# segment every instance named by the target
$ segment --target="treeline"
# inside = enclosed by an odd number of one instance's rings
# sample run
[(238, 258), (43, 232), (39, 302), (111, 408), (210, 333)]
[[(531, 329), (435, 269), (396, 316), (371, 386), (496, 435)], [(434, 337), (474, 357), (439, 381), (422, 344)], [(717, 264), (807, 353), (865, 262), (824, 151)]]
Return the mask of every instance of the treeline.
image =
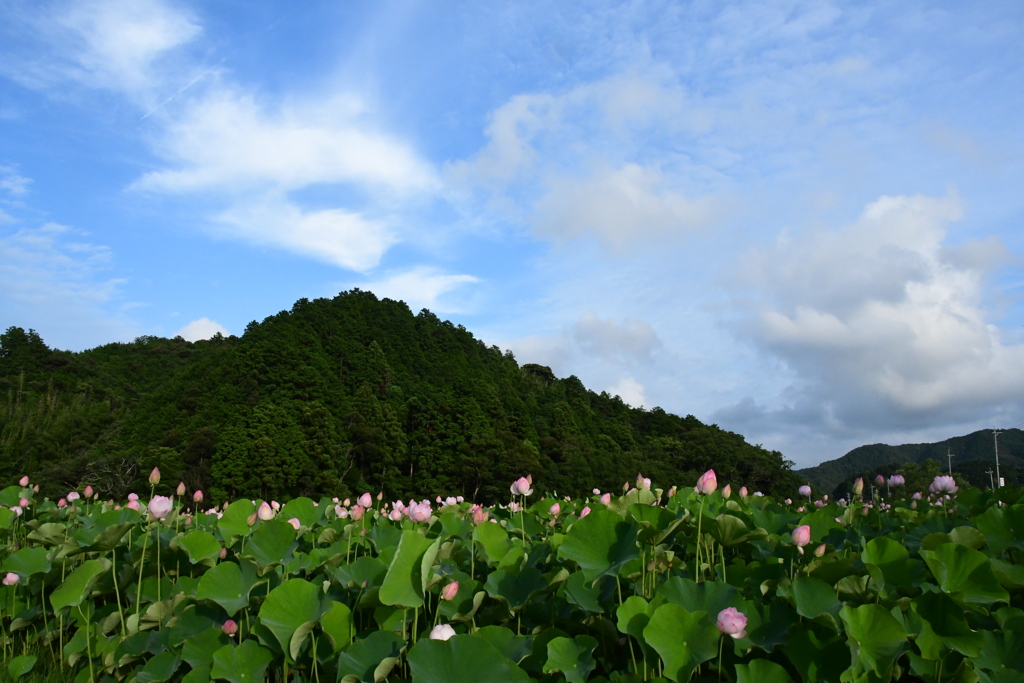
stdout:
[(248, 326), (242, 337), (215, 337), (207, 341), (142, 337), (129, 344), (110, 344), (80, 353), (51, 350), (36, 333), (12, 326), (0, 338), (0, 475), (5, 481), (28, 473), (51, 497), (88, 482), (105, 497), (121, 498), (131, 491), (147, 491), (146, 475), (159, 465), (167, 491), (181, 481), (218, 501), (245, 496), (277, 499), (383, 491), (390, 499), (446, 494), (484, 502), (507, 500), (509, 482), (529, 472), (542, 490), (575, 495), (597, 488), (616, 491), (641, 472), (658, 482), (691, 485), (702, 471), (714, 466), (720, 480), (789, 496), (799, 481), (781, 454), (748, 444), (740, 435), (663, 411), (630, 408), (617, 397), (587, 390), (577, 377), (556, 378), (548, 367), (517, 363), (512, 354), (484, 344), (465, 329), (424, 310), (414, 316), (405, 304), (354, 289), (332, 299), (300, 300), (289, 310)]
[[(898, 445), (872, 444), (855, 448), (842, 457), (811, 468), (799, 470), (797, 474), (823, 491), (839, 497), (846, 495), (855, 479), (863, 476), (866, 482), (878, 474), (888, 477), (897, 473), (906, 476), (908, 486), (920, 490), (937, 474), (948, 474), (951, 465), (953, 474), (959, 481), (981, 488), (989, 488), (995, 482), (995, 439), (992, 430), (980, 430), (970, 434), (932, 443)], [(1000, 473), (1007, 485), (1019, 486), (1024, 484), (1024, 431), (1017, 429), (1000, 430), (998, 437)]]

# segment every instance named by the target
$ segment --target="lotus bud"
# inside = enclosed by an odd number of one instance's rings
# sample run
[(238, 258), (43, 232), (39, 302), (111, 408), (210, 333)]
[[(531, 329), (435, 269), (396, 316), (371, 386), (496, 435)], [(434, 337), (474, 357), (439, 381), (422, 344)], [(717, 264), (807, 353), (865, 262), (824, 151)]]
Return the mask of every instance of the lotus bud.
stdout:
[[(377, 500), (380, 501), (383, 499), (383, 491), (380, 491), (377, 495)], [(366, 506), (364, 507), (368, 507), (370, 506)]]
[(226, 547), (222, 547), (219, 552), (219, 559), (224, 560), (227, 556), (227, 549)]
[(698, 480), (696, 488), (699, 493), (704, 494), (710, 494), (717, 490), (717, 478), (713, 469), (708, 469)]
[(636, 488), (639, 490), (648, 489), (650, 488), (651, 480), (642, 476), (639, 472), (636, 479)]
[(601, 493), (600, 489), (596, 488), (595, 487), (592, 491), (593, 494), (599, 496), (601, 495)]
[(518, 495), (527, 496), (532, 494), (533, 490), (530, 483), (530, 480), (524, 477), (521, 477), (510, 486), (510, 492), (514, 495)]
[(746, 498), (748, 495), (748, 491), (747, 487), (743, 486), (739, 489), (739, 494), (740, 498)]
[(814, 553), (815, 557), (820, 558), (825, 554), (826, 550), (826, 544), (823, 543), (816, 547)]
[(14, 506), (9, 509), (18, 517), (22, 516), (23, 512), (24, 512), (23, 507), (19, 506)]
[(138, 498), (138, 494), (134, 493), (129, 493), (127, 498), (131, 501), (137, 501), (139, 497)]
[(811, 529), (809, 525), (801, 525), (792, 531), (792, 538), (794, 545), (801, 548), (810, 542), (811, 534)]
[(180, 497), (184, 496), (186, 492), (186, 488), (183, 482), (179, 482), (179, 483), (176, 489), (176, 495)]
[(67, 500), (64, 498), (60, 498), (57, 504), (58, 508), (65, 508), (67, 505)]
[(258, 512), (254, 512), (248, 517), (247, 522), (248, 526), (253, 526), (257, 520), (258, 518)]
[(800, 495), (809, 499), (812, 494), (812, 489), (810, 485), (803, 485), (799, 487), (798, 492)]
[(732, 490), (730, 484), (726, 484), (721, 491), (723, 498), (728, 499), (731, 497)]
[(851, 489), (853, 494), (857, 496), (862, 495), (864, 487), (864, 481), (862, 477), (858, 477), (854, 482)]
[(148, 481), (152, 486), (156, 486), (160, 481), (161, 477), (160, 472), (158, 467), (154, 467), (150, 473)]
[(557, 516), (560, 512), (560, 504), (557, 502), (550, 506), (549, 511), (550, 515)]
[(470, 510), (471, 514), (471, 518), (474, 525), (478, 525), (487, 521), (489, 517), (489, 513), (479, 505), (473, 505)]
[(441, 595), (442, 599), (446, 601), (454, 600), (459, 590), (459, 582), (453, 581), (445, 586), (442, 590)]
[(280, 503), (274, 500), (273, 499), (270, 503), (270, 504), (273, 510), (276, 512), (280, 510)]
[(237, 624), (234, 620), (229, 619), (223, 624), (222, 629), (223, 633), (224, 633), (230, 637), (234, 637), (237, 633), (239, 628)]
[(37, 484), (32, 487), (33, 492), (38, 494), (40, 490), (40, 488), (38, 484)]
[(141, 506), (138, 500), (131, 500), (127, 503), (127, 507), (136, 511), (141, 511)]
[(29, 507), (30, 503), (30, 501), (26, 498), (22, 497), (19, 501), (19, 506), (23, 508), (25, 508)]
[(456, 635), (456, 633), (451, 625), (447, 624), (439, 624), (430, 631), (429, 638), (432, 640), (441, 640), (445, 641)]
[(604, 505), (609, 505), (611, 501), (611, 493), (605, 493), (600, 497), (599, 502)]
[(2, 584), (6, 586), (11, 586), (16, 584), (20, 581), (20, 577), (17, 573), (11, 572), (7, 572), (2, 581)]
[(367, 491), (358, 498), (357, 502), (361, 507), (366, 508), (371, 508), (373, 505), (373, 500), (370, 494)]
[(193, 495), (193, 501), (196, 503), (200, 503), (204, 500), (204, 496), (201, 490), (196, 490)]
[(19, 485), (22, 487), (27, 487), (29, 484), (29, 478), (27, 475), (22, 477), (19, 481)]
[(587, 516), (591, 512), (591, 508), (589, 506), (585, 506), (581, 511), (580, 516), (579, 514), (579, 519), (581, 519)]
[(365, 510), (362, 506), (358, 505), (352, 506), (350, 511), (351, 517), (354, 521), (358, 521), (363, 518)]
[(274, 511), (272, 507), (264, 500), (259, 507), (257, 513), (258, 517), (263, 521), (267, 521), (271, 520), (274, 516)]

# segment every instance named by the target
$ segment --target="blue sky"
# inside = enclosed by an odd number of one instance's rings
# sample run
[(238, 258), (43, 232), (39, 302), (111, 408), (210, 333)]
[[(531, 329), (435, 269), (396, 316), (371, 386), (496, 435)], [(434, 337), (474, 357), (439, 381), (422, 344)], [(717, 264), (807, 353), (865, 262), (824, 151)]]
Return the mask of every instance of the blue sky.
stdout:
[(834, 458), (863, 443), (931, 441), (985, 427), (1024, 423), (1024, 49), (1024, 6), (1017, 3), (900, 2), (317, 2), (120, 0), (60, 2), (0, 0), (0, 326), (33, 327), (53, 347), (79, 350), (144, 334), (197, 339), (222, 331), (233, 334), (303, 298), (328, 297), (357, 286), (462, 323), (481, 339), (635, 404), (695, 415), (783, 453), (801, 467)]

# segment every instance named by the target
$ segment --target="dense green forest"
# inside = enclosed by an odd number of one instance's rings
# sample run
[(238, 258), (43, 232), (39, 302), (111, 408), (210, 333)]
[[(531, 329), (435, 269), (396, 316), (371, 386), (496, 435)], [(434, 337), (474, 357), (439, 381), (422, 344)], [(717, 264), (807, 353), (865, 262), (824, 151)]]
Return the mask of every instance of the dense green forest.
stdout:
[[(951, 464), (953, 474), (960, 480), (982, 488), (989, 487), (994, 478), (995, 460), (995, 440), (992, 430), (982, 430), (967, 435), (955, 437), (937, 443), (909, 444), (896, 446), (881, 444), (864, 445), (852, 450), (842, 457), (810, 468), (800, 470), (796, 473), (827, 493), (845, 496), (856, 477), (874, 477), (877, 473), (886, 476), (898, 473), (906, 475), (908, 486), (920, 491), (938, 473), (948, 473)], [(998, 441), (1001, 474), (1008, 485), (1024, 486), (1024, 431), (1017, 429), (1000, 430)]]
[(512, 354), (480, 342), (467, 330), (424, 310), (415, 316), (405, 304), (355, 289), (331, 299), (300, 300), (289, 310), (248, 325), (245, 334), (190, 343), (181, 338), (140, 337), (130, 344), (115, 343), (78, 353), (50, 349), (37, 333), (10, 326), (0, 339), (0, 477), (8, 481), (28, 473), (51, 497), (89, 483), (106, 499), (148, 489), (147, 474), (159, 465), (168, 491), (182, 481), (218, 502), (243, 496), (283, 499), (381, 490), (389, 499), (445, 494), (483, 502), (506, 500), (510, 481), (530, 473), (541, 490), (567, 494), (619, 489), (640, 472), (656, 481), (692, 485), (702, 471), (714, 466), (720, 480), (767, 493), (791, 494), (799, 481), (782, 454), (746, 443), (742, 436), (658, 409), (633, 409), (614, 396), (587, 390), (577, 377), (556, 378), (548, 367), (517, 363)]

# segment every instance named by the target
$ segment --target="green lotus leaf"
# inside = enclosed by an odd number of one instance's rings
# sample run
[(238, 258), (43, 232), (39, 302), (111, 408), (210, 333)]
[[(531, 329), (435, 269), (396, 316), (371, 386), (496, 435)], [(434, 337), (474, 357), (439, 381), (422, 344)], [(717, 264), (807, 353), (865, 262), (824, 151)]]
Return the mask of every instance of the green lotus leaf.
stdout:
[(485, 523), (475, 527), (473, 531), (474, 542), (479, 542), (483, 548), (489, 565), (497, 565), (504, 557), (512, 546), (507, 531), (498, 524)]
[(799, 522), (800, 525), (809, 525), (811, 529), (811, 543), (816, 544), (820, 543), (829, 533), (832, 529), (844, 529), (843, 525), (835, 520), (837, 514), (833, 506), (824, 506), (802, 516)]
[(218, 564), (204, 573), (199, 582), (196, 592), (196, 598), (203, 600), (210, 600), (221, 606), (231, 617), (249, 604), (249, 593), (258, 580), (255, 567), (246, 561), (240, 564), (229, 561), (225, 561)]
[(736, 664), (736, 683), (793, 683), (793, 679), (783, 666), (766, 659), (755, 659), (746, 664)]
[(657, 545), (663, 542), (688, 516), (688, 511), (682, 515), (659, 506), (633, 504), (628, 509), (629, 515), (639, 524), (638, 539), (641, 543)]
[[(65, 539), (67, 532), (67, 526), (62, 523), (49, 522), (42, 524), (28, 534), (27, 538), (32, 541), (51, 546), (64, 544)], [(1, 523), (0, 528), (3, 528)]]
[(297, 545), (295, 528), (287, 522), (274, 519), (260, 525), (251, 535), (245, 545), (244, 556), (253, 558), (260, 568), (281, 564), (287, 564), (292, 558), (292, 552)]
[(47, 557), (48, 552), (45, 548), (37, 547), (25, 547), (15, 551), (5, 559), (0, 568), (0, 573), (13, 572), (25, 577), (35, 574), (49, 572), (51, 564)]
[(380, 585), (389, 567), (378, 559), (363, 555), (350, 563), (341, 565), (334, 571), (334, 575), (341, 585), (355, 588), (375, 586)]
[(487, 641), (512, 662), (517, 664), (530, 655), (533, 650), (534, 637), (515, 634), (512, 630), (501, 626), (491, 625), (480, 628), (474, 632), (474, 636)]
[(920, 561), (911, 560), (909, 552), (905, 546), (884, 536), (880, 536), (867, 541), (860, 559), (867, 565), (872, 565), (878, 568), (886, 584), (907, 590), (913, 588), (914, 580), (920, 573)]
[(510, 609), (514, 611), (520, 609), (534, 596), (545, 591), (548, 587), (546, 581), (540, 571), (533, 567), (527, 567), (517, 574), (513, 574), (499, 569), (489, 574), (484, 587), (488, 594), (493, 598), (500, 599), (508, 603)]
[(1003, 508), (993, 505), (972, 520), (976, 527), (985, 537), (987, 543), (995, 556), (1000, 556), (1008, 548), (1024, 549), (1024, 505), (1014, 505)]
[(181, 659), (172, 652), (166, 651), (151, 657), (148, 662), (137, 670), (135, 678), (137, 683), (161, 683), (172, 678), (175, 672), (180, 667)]
[(504, 656), (492, 645), (484, 639), (469, 635), (457, 635), (445, 641), (422, 639), (409, 651), (407, 658), (412, 674), (412, 683), (480, 683), (484, 681), (500, 681), (504, 683), (528, 683), (530, 679), (526, 672)]
[(355, 642), (338, 656), (338, 680), (347, 682), (351, 680), (360, 683), (376, 683), (384, 678), (378, 679), (375, 673), (382, 663), (397, 659), (405, 646), (405, 641), (398, 634), (388, 631), (373, 631), (367, 637)]
[[(300, 578), (294, 578), (283, 582), (269, 593), (261, 606), (259, 613), (260, 622), (272, 632), (284, 652), (290, 657), (291, 661), (295, 661), (302, 643), (309, 630), (320, 618), (323, 612), (321, 607), (323, 592), (320, 586)], [(300, 634), (298, 640), (293, 639), (296, 633)]]
[(598, 590), (586, 582), (584, 575), (580, 572), (575, 572), (570, 575), (564, 586), (563, 591), (568, 602), (574, 604), (591, 613), (600, 613), (605, 610), (600, 603)]
[(992, 672), (991, 681), (1019, 681), (1024, 679), (1024, 632), (1018, 631), (1003, 630), (998, 632), (988, 631), (981, 632), (983, 644), (980, 652), (974, 660), (975, 669)]
[(331, 600), (329, 608), (320, 619), (322, 629), (329, 639), (334, 650), (337, 651), (348, 645), (354, 635), (352, 612), (346, 604)]
[(827, 614), (837, 618), (842, 605), (836, 597), (834, 588), (823, 581), (813, 577), (799, 576), (792, 585), (792, 592), (797, 613), (806, 618), (812, 619)]
[(850, 665), (850, 651), (845, 634), (835, 634), (825, 638), (813, 628), (795, 628), (791, 633), (784, 645), (784, 652), (805, 681), (839, 681), (842, 673)]
[(666, 603), (657, 608), (643, 631), (644, 640), (659, 654), (665, 665), (664, 675), (674, 682), (687, 681), (697, 665), (716, 656), (720, 634), (714, 623), (704, 611), (691, 612), (674, 603)]
[(1002, 560), (991, 558), (990, 563), (995, 574), (1000, 584), (1008, 590), (1014, 590), (1024, 587), (1024, 566)]
[(844, 623), (854, 663), (863, 669), (872, 671), (883, 680), (890, 680), (893, 664), (907, 646), (907, 634), (903, 626), (884, 608), (877, 604), (867, 604), (855, 608), (848, 605), (841, 608), (840, 615)]
[(181, 679), (181, 683), (208, 683), (212, 678), (210, 666), (203, 666), (201, 667), (195, 667)]
[(210, 533), (199, 528), (186, 534), (177, 541), (177, 545), (187, 553), (192, 564), (204, 563), (212, 566), (218, 557), (221, 549), (219, 541)]
[(217, 521), (217, 526), (225, 540), (230, 544), (233, 537), (244, 537), (252, 533), (253, 528), (249, 525), (248, 520), (256, 510), (256, 506), (248, 499), (239, 499), (229, 504)]
[(580, 567), (587, 581), (591, 582), (604, 575), (615, 575), (621, 567), (631, 560), (639, 559), (639, 550), (637, 546), (637, 523), (632, 520), (625, 520), (612, 510), (598, 510), (574, 523), (557, 551), (558, 557), (576, 562)]
[(213, 656), (213, 663), (210, 674), (213, 679), (225, 679), (233, 683), (258, 683), (263, 681), (266, 668), (273, 659), (273, 652), (251, 639), (246, 639), (237, 646), (231, 643), (218, 650)]
[(616, 610), (617, 627), (620, 632), (632, 636), (643, 644), (643, 631), (646, 627), (655, 608), (643, 598), (639, 596), (630, 596)]
[(986, 542), (984, 534), (976, 528), (969, 526), (961, 526), (953, 528), (949, 533), (949, 536), (952, 542), (969, 547), (978, 551), (985, 546)]
[(946, 594), (926, 591), (912, 602), (915, 613), (922, 619), (922, 630), (915, 642), (924, 658), (933, 660), (942, 658), (950, 648), (957, 651), (968, 657), (974, 657), (978, 655), (982, 645), (981, 633), (972, 630), (967, 622), (963, 609)]
[(0, 506), (4, 506), (8, 508), (19, 505), (20, 500), (23, 496), (23, 487), (12, 485), (0, 490)]
[(189, 664), (193, 669), (212, 666), (214, 654), (231, 641), (220, 627), (211, 627), (185, 640), (182, 650), (181, 659)]
[(656, 595), (668, 601), (693, 611), (702, 610), (709, 614), (714, 620), (720, 611), (728, 607), (737, 605), (739, 601), (739, 595), (737, 589), (732, 585), (718, 581), (697, 583), (691, 579), (677, 576), (671, 578), (659, 587)]
[(997, 601), (1009, 602), (1009, 596), (1005, 589), (1000, 585), (986, 556), (979, 551), (954, 543), (946, 543), (932, 550), (920, 550), (921, 554), (942, 590), (958, 600), (968, 603), (989, 605)]
[(37, 657), (34, 655), (20, 655), (11, 659), (7, 666), (9, 676), (13, 679), (17, 679), (31, 671), (37, 662)]
[(100, 575), (110, 570), (110, 561), (105, 559), (94, 559), (86, 561), (65, 578), (63, 582), (50, 596), (51, 605), (55, 613), (66, 607), (80, 605), (89, 593)]
[(543, 669), (544, 673), (561, 672), (569, 683), (584, 683), (596, 666), (596, 662), (592, 654), (598, 644), (597, 640), (588, 635), (579, 635), (572, 639), (563, 637), (553, 639), (548, 644), (548, 657)]
[(311, 528), (318, 522), (322, 520), (323, 516), (322, 510), (308, 497), (298, 497), (289, 501), (282, 506), (278, 514), (278, 518), (286, 521), (296, 517), (302, 526), (307, 528)]
[(769, 532), (760, 528), (751, 529), (745, 520), (733, 514), (720, 514), (714, 519), (706, 519), (704, 527), (711, 536), (723, 546), (730, 547), (745, 543), (751, 540), (767, 538)]
[(0, 506), (0, 529), (9, 529), (14, 520), (17, 519), (16, 513), (12, 510), (6, 507)]
[(379, 592), (379, 599), (385, 605), (417, 608), (423, 605), (427, 581), (430, 577), (430, 571), (440, 546), (440, 538), (432, 541), (415, 530), (408, 529), (403, 531), (395, 556), (390, 565)]

